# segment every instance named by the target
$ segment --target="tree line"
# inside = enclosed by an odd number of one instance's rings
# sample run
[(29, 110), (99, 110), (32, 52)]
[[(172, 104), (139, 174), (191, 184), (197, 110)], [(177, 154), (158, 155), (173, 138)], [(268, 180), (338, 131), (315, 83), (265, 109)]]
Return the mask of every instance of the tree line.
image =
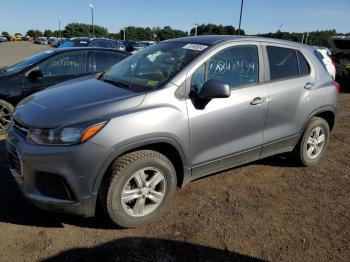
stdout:
[(327, 41), (328, 38), (333, 36), (350, 35), (350, 32), (346, 34), (337, 32), (335, 29), (331, 29), (333, 30), (321, 30), (301, 33), (291, 32), (284, 32), (278, 31), (274, 33), (270, 32), (271, 33), (258, 34), (258, 36), (265, 37), (281, 39), (293, 41), (306, 43), (310, 45), (319, 46), (329, 46), (329, 45)]
[[(197, 26), (197, 30), (194, 26), (189, 32), (175, 29), (169, 26), (162, 27), (141, 27), (129, 26), (125, 28), (125, 36), (127, 40), (154, 40), (159, 41), (191, 35), (195, 35), (196, 30), (198, 35), (239, 35), (237, 34), (245, 35), (245, 32), (242, 28), (240, 32), (235, 27), (228, 25), (202, 24)], [(332, 36), (345, 34), (339, 33), (333, 29), (333, 30), (312, 31), (308, 33), (284, 32), (280, 31), (260, 34), (257, 35), (259, 36), (289, 40), (298, 42), (307, 41), (307, 43), (311, 45), (328, 46), (327, 39)], [(90, 24), (76, 23), (70, 23), (61, 31), (57, 30), (53, 31), (48, 29), (43, 31), (31, 29), (32, 30), (27, 31), (26, 35), (34, 38), (43, 36), (48, 37), (62, 37), (66, 38), (88, 36), (92, 36), (92, 27)], [(123, 29), (116, 33), (112, 33), (108, 32), (107, 28), (96, 25), (94, 27), (94, 36), (115, 39), (124, 39), (124, 31)], [(8, 32), (2, 32), (2, 35), (9, 35)]]

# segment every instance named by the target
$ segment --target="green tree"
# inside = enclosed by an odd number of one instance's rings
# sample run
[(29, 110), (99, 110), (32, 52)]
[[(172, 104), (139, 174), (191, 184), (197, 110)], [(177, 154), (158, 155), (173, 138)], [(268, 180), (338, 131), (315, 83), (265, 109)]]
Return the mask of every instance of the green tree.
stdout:
[[(88, 24), (78, 23), (69, 23), (62, 32), (64, 36), (69, 38), (71, 37), (75, 37), (92, 36), (92, 26)], [(106, 28), (96, 25), (94, 27), (94, 36), (97, 37), (108, 37), (108, 31)]]
[[(197, 34), (200, 35), (238, 35), (239, 31), (238, 28), (236, 31), (235, 27), (234, 27), (230, 25), (225, 26), (221, 25), (209, 24), (202, 24), (197, 27)], [(195, 28), (192, 28), (190, 32), (191, 35), (195, 35)], [(245, 35), (244, 29), (243, 31), (241, 28), (241, 35)]]
[(47, 37), (52, 37), (53, 36), (53, 32), (50, 30), (48, 29), (44, 31), (44, 36)]
[(10, 35), (7, 31), (3, 31), (2, 34), (4, 36), (9, 36)]
[(43, 33), (41, 31), (37, 30), (30, 30), (28, 31), (27, 31), (26, 35), (31, 37), (35, 38), (43, 36)]

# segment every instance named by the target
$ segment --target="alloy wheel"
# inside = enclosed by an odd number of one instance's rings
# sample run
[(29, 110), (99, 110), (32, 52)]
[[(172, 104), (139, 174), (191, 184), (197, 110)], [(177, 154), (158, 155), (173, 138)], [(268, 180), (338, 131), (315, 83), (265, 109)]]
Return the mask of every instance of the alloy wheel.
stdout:
[(131, 216), (135, 217), (139, 217), (144, 216), (156, 210), (163, 200), (166, 190), (166, 179), (164, 174), (159, 170), (153, 167), (148, 167), (150, 168), (145, 168), (136, 172), (132, 176), (128, 181), (123, 188), (120, 199), (123, 208), (125, 212)]
[(324, 147), (326, 139), (325, 131), (320, 127), (315, 127), (317, 128), (313, 129), (307, 141), (307, 155), (310, 159), (314, 159), (318, 157), (321, 153)]

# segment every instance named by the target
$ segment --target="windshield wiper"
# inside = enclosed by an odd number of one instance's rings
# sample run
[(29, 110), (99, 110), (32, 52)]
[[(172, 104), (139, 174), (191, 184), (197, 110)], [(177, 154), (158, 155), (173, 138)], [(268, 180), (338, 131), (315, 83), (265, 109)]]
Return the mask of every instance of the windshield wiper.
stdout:
[(125, 84), (115, 80), (109, 79), (108, 79), (105, 78), (101, 80), (104, 81), (104, 82), (112, 84), (118, 87), (130, 89), (130, 85)]

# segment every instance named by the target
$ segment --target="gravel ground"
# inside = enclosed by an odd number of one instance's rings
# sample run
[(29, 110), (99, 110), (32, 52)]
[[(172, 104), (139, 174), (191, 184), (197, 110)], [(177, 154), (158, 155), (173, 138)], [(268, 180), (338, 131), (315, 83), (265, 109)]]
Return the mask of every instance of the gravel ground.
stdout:
[[(177, 192), (168, 210), (162, 217), (148, 225), (135, 229), (117, 229), (98, 218), (87, 219), (73, 216), (67, 216), (41, 211), (25, 202), (10, 175), (5, 153), (5, 140), (0, 141), (0, 239), (0, 261), (96, 261), (257, 261), (261, 260), (278, 261), (350, 261), (350, 128), (350, 94), (344, 92), (340, 97), (339, 118), (325, 156), (318, 166), (310, 168), (297, 167), (286, 158), (279, 156), (266, 159), (193, 182)], [(0, 45), (1, 61), (2, 63), (2, 49), (5, 45)]]
[(27, 57), (42, 51), (50, 49), (50, 47), (45, 45), (38, 45), (34, 44), (31, 42), (3, 42), (5, 43), (0, 43), (0, 68), (5, 66), (9, 66), (14, 64), (18, 62)]

